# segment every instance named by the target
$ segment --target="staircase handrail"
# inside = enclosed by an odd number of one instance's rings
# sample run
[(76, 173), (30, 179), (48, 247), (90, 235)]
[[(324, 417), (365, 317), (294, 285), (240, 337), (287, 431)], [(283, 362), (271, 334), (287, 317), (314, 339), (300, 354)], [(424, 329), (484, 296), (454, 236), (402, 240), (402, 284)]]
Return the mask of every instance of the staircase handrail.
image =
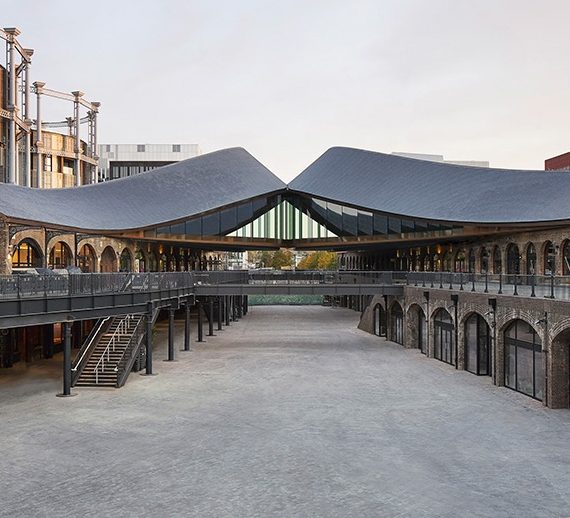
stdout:
[(85, 365), (88, 356), (87, 356), (95, 342), (95, 341), (99, 334), (103, 329), (105, 323), (109, 321), (112, 317), (106, 317), (99, 320), (93, 328), (84, 342), (78, 353), (78, 358), (75, 362), (75, 364), (72, 368), (72, 387), (80, 375)]
[(117, 372), (117, 376), (116, 387), (119, 388), (123, 386), (133, 366), (142, 344), (145, 330), (144, 320), (141, 315), (127, 346), (124, 351), (122, 356), (114, 370)]
[(101, 373), (103, 373), (105, 368), (105, 357), (108, 363), (109, 362), (111, 349), (111, 347), (114, 352), (117, 339), (118, 336), (125, 334), (126, 329), (128, 329), (128, 325), (132, 319), (134, 315), (126, 315), (120, 322), (113, 334), (101, 356), (94, 369), (96, 379), (94, 383), (98, 384), (99, 367), (101, 367)]

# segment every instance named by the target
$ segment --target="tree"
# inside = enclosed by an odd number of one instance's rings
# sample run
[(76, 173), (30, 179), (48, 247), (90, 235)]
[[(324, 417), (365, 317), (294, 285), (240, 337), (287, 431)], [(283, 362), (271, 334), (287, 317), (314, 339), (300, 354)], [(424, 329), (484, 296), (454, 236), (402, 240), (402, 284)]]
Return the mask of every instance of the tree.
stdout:
[(281, 249), (273, 252), (269, 251), (262, 251), (256, 259), (257, 266), (263, 268), (286, 269), (292, 268), (293, 262), (293, 253), (289, 250), (285, 249)]
[(298, 265), (298, 269), (307, 270), (337, 270), (337, 256), (335, 252), (321, 251), (311, 253), (301, 260)]

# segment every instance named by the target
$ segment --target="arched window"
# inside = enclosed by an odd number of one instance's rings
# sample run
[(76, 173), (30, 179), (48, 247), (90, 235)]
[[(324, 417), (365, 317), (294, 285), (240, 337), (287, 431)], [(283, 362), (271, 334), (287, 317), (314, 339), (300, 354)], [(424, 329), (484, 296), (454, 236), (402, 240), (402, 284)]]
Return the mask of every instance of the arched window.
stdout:
[(403, 344), (403, 311), (401, 307), (398, 303), (393, 303), (390, 314), (390, 339), (396, 343)]
[(136, 261), (138, 261), (138, 272), (146, 272), (147, 270), (147, 263), (145, 254), (143, 250), (139, 248), (136, 252), (135, 257)]
[(100, 271), (103, 273), (108, 273), (117, 272), (117, 258), (116, 254), (114, 250), (111, 246), (107, 246), (103, 251), (101, 256)]
[(122, 272), (128, 272), (132, 271), (132, 257), (130, 251), (126, 248), (124, 248), (120, 256), (120, 266), (119, 270)]
[(502, 267), (501, 252), (499, 246), (495, 246), (493, 250), (493, 272), (494, 274), (498, 274), (502, 273)]
[(556, 269), (556, 250), (554, 245), (551, 241), (547, 241), (544, 245), (544, 255), (543, 259), (544, 269), (544, 275), (555, 275)]
[(452, 253), (449, 249), (445, 254), (443, 260), (443, 271), (449, 272), (453, 271), (453, 255)]
[(374, 334), (378, 336), (385, 337), (386, 335), (386, 313), (384, 309), (381, 304), (377, 304), (374, 309)]
[(570, 240), (565, 240), (562, 250), (563, 272), (564, 275), (570, 275)]
[(490, 330), (485, 320), (481, 315), (474, 313), (465, 321), (465, 369), (468, 371), (478, 375), (490, 375), (491, 371), (490, 366), (490, 356), (491, 352), (490, 341)]
[(465, 251), (463, 250), (459, 250), (456, 255), (455, 262), (455, 271), (458, 272), (465, 272)]
[(432, 263), (433, 267), (433, 271), (437, 272), (441, 271), (441, 256), (438, 254), (436, 252), (433, 256)]
[(48, 265), (50, 268), (61, 269), (66, 268), (73, 264), (73, 256), (69, 247), (65, 242), (59, 241), (52, 247), (49, 254), (49, 258)]
[(481, 273), (488, 273), (489, 271), (489, 252), (487, 248), (486, 247), (482, 247), (481, 249), (480, 258), (481, 269)]
[(151, 272), (155, 272), (159, 271), (159, 263), (156, 252), (152, 251), (150, 251), (147, 255), (147, 257), (148, 263), (146, 272), (147, 271)]
[(513, 243), (510, 243), (507, 248), (507, 274), (516, 275), (520, 273), (520, 260), (519, 249), (517, 245)]
[(527, 245), (526, 256), (526, 275), (534, 275), (536, 272), (536, 262), (537, 258), (536, 249), (532, 242)]
[(541, 401), (543, 397), (544, 374), (543, 359), (541, 340), (532, 326), (521, 320), (516, 320), (504, 331), (505, 353), (505, 386), (530, 396)]
[(95, 251), (92, 246), (88, 244), (84, 244), (80, 249), (78, 257), (78, 265), (83, 273), (92, 273), (96, 271), (96, 255)]
[(476, 255), (475, 251), (472, 247), (469, 251), (469, 260), (468, 265), (469, 269), (469, 273), (475, 273), (476, 267)]
[(39, 246), (33, 239), (25, 239), (15, 246), (12, 255), (12, 268), (33, 268), (42, 266), (42, 254)]
[(449, 313), (444, 309), (439, 309), (434, 316), (434, 348), (435, 358), (452, 365), (455, 365), (454, 327), (452, 319)]

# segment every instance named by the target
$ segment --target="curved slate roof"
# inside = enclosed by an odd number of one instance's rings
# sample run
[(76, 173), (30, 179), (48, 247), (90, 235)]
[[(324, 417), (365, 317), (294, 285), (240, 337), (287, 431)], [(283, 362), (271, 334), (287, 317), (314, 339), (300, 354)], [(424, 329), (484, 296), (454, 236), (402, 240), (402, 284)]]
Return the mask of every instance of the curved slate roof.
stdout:
[(231, 148), (196, 157), (134, 176), (109, 182), (64, 189), (34, 189), (0, 183), (0, 213), (11, 218), (86, 230), (128, 230), (155, 226), (177, 220), (190, 218), (194, 215), (251, 198), (285, 189), (285, 184), (246, 151), (241, 148)]
[(567, 200), (570, 193), (570, 173), (482, 168), (439, 163), (344, 147), (335, 147), (328, 150), (289, 184), (289, 189), (346, 204), (383, 212), (419, 218), (462, 223), (528, 223), (570, 220), (570, 205)]

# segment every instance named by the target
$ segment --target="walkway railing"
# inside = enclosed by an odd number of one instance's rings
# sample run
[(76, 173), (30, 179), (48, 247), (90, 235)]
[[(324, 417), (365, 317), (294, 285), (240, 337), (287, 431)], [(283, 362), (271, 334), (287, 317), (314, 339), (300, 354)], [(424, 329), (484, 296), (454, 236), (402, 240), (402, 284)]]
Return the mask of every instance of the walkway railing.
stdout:
[(98, 384), (99, 374), (105, 373), (105, 367), (110, 361), (110, 356), (111, 352), (115, 352), (116, 347), (120, 342), (121, 338), (127, 336), (131, 339), (130, 327), (131, 323), (136, 317), (140, 322), (140, 316), (136, 315), (127, 315), (121, 320), (110, 339), (94, 369), (95, 375), (95, 383)]
[(500, 294), (527, 297), (540, 297), (570, 300), (570, 276), (553, 276), (535, 275), (434, 272), (360, 271), (241, 271), (168, 272), (79, 274), (63, 275), (16, 275), (0, 276), (0, 299), (16, 299), (61, 296), (77, 296), (113, 293), (136, 293), (176, 289), (192, 289), (202, 285), (263, 285), (267, 286), (298, 285), (406, 285), (494, 294)]
[(409, 272), (406, 276), (406, 284), (431, 288), (450, 289), (480, 293), (529, 297), (537, 297), (570, 300), (570, 276), (503, 274), (489, 274), (438, 272)]

